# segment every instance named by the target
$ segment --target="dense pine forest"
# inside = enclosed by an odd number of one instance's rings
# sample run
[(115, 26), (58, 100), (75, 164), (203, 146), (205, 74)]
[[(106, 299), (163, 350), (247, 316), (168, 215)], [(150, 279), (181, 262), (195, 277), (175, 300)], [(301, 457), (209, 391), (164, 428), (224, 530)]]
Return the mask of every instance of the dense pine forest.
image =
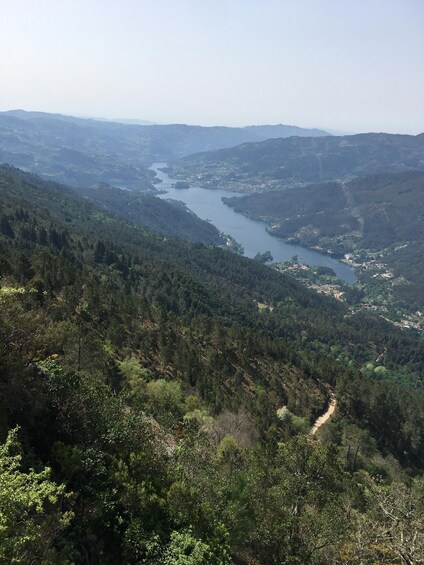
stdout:
[[(219, 248), (156, 235), (89, 202), (65, 187), (47, 182), (7, 165), (0, 167), (0, 563), (52, 563), (200, 565), (422, 563), (424, 556), (424, 396), (423, 392), (424, 344), (419, 333), (400, 329), (368, 313), (352, 313), (345, 304), (307, 289), (289, 276)], [(309, 431), (317, 417), (324, 413), (334, 393), (337, 402), (334, 417), (312, 437)]]
[(199, 218), (179, 201), (165, 201), (152, 195), (115, 188), (98, 182), (93, 186), (74, 189), (77, 193), (107, 212), (113, 212), (114, 214), (150, 230), (182, 239), (216, 245), (224, 245), (224, 239), (215, 226), (208, 222)]

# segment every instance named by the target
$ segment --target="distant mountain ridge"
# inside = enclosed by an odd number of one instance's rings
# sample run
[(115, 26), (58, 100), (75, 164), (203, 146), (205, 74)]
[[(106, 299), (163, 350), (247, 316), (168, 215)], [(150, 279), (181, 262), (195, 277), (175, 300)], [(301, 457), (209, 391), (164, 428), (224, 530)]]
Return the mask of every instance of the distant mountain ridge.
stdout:
[(259, 141), (273, 137), (329, 135), (325, 131), (282, 125), (248, 126), (243, 128), (194, 126), (182, 124), (160, 125), (141, 125), (99, 120), (39, 112), (27, 112), (23, 110), (13, 110), (0, 113), (0, 162), (5, 162), (38, 174), (47, 179), (77, 187), (88, 186), (97, 182), (104, 182), (121, 187), (142, 190), (152, 190), (153, 174), (145, 169), (155, 162), (168, 162), (197, 152), (235, 146), (243, 142)]
[(294, 137), (283, 139), (271, 139), (256, 143), (248, 143), (232, 148), (194, 155), (184, 158), (173, 164), (174, 176), (188, 180), (196, 179), (197, 183), (203, 186), (219, 187), (237, 191), (258, 192), (311, 183), (347, 180), (361, 176), (384, 173), (395, 173), (411, 170), (424, 171), (424, 133), (416, 136), (379, 133), (368, 133), (347, 136), (306, 138)]
[(127, 118), (113, 119), (85, 116), (75, 116), (64, 114), (35, 111), (28, 111), (21, 109), (0, 112), (0, 116), (5, 115), (28, 121), (39, 119), (57, 119), (70, 122), (77, 123), (97, 122), (109, 124), (135, 125), (140, 126), (149, 126), (154, 125), (160, 127), (185, 126), (189, 128), (204, 128), (210, 130), (214, 129), (218, 130), (241, 130), (245, 132), (251, 132), (252, 138), (263, 139), (295, 136), (308, 137), (327, 136), (331, 133), (326, 130), (315, 128), (303, 128), (298, 126), (279, 123), (275, 124), (252, 125), (235, 127), (233, 126), (204, 126), (180, 123), (160, 124), (146, 120), (133, 119)]

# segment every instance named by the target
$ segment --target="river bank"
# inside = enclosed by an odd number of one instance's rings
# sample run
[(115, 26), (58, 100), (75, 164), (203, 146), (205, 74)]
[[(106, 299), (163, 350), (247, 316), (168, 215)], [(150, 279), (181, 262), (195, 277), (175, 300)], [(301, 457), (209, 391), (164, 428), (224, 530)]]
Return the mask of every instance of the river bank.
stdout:
[[(293, 256), (297, 256), (298, 261), (307, 265), (327, 267), (333, 270), (339, 278), (351, 285), (356, 281), (355, 269), (334, 258), (296, 244), (290, 244), (268, 233), (266, 224), (237, 213), (223, 202), (222, 198), (228, 196), (228, 192), (220, 189), (210, 189), (193, 186), (188, 189), (174, 188), (177, 180), (170, 178), (166, 171), (166, 163), (155, 163), (151, 168), (161, 182), (156, 185), (158, 198), (183, 201), (186, 206), (201, 218), (209, 221), (224, 233), (228, 234), (243, 246), (245, 256), (252, 258), (259, 253), (262, 254), (269, 250), (275, 262), (282, 262), (291, 260)], [(239, 193), (232, 193), (233, 196), (239, 196)]]

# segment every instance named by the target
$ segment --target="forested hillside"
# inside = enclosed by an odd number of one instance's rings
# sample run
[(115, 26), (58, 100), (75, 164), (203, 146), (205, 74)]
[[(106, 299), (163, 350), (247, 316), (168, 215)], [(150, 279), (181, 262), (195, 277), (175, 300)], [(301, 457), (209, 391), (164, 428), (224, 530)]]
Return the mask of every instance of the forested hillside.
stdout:
[(324, 250), (330, 249), (341, 257), (346, 253), (352, 254), (357, 262), (363, 264), (365, 271), (369, 263), (367, 256), (378, 251), (378, 262), (386, 264), (394, 273), (393, 295), (396, 299), (407, 303), (416, 308), (423, 308), (424, 284), (424, 267), (422, 261), (422, 247), (424, 243), (424, 225), (422, 220), (424, 212), (424, 173), (411, 171), (403, 173), (375, 175), (356, 179), (350, 182), (317, 184), (237, 198), (226, 198), (226, 203), (237, 211), (254, 218), (266, 221), (269, 225), (269, 231), (277, 236)]
[(167, 201), (148, 194), (141, 194), (137, 191), (129, 191), (115, 188), (103, 183), (97, 183), (91, 186), (82, 188), (74, 188), (75, 192), (94, 203), (101, 209), (114, 214), (152, 231), (190, 241), (196, 241), (208, 244), (219, 245), (225, 245), (225, 240), (216, 227), (209, 222), (202, 220), (181, 202), (171, 200)]
[[(419, 563), (424, 554), (422, 455), (424, 447), (423, 342), (413, 332), (403, 331), (367, 314), (352, 315), (343, 304), (305, 289), (292, 278), (218, 248), (160, 237), (95, 207), (65, 188), (5, 166), (0, 168), (0, 424), (1, 515), (0, 561), (22, 563), (63, 563), (240, 564)], [(308, 434), (312, 423), (327, 405), (333, 389), (337, 400), (336, 415), (314, 441)]]
[(0, 163), (8, 163), (41, 175), (45, 178), (77, 187), (83, 187), (99, 182), (105, 182), (115, 186), (145, 191), (152, 190), (153, 173), (145, 168), (156, 162), (164, 162), (197, 152), (233, 146), (248, 141), (257, 141), (276, 137), (329, 135), (324, 131), (284, 125), (264, 126), (251, 126), (243, 128), (190, 126), (182, 124), (145, 126), (78, 118), (56, 114), (17, 110), (0, 113)]
[(248, 192), (260, 192), (312, 183), (345, 180), (350, 180), (355, 177), (381, 173), (393, 173), (411, 170), (424, 171), (424, 135), (393, 135), (382, 133), (368, 133), (355, 135), (331, 137), (307, 138), (293, 137), (285, 139), (271, 139), (257, 143), (246, 143), (236, 147), (203, 153), (186, 157), (173, 164), (173, 176), (205, 186)]

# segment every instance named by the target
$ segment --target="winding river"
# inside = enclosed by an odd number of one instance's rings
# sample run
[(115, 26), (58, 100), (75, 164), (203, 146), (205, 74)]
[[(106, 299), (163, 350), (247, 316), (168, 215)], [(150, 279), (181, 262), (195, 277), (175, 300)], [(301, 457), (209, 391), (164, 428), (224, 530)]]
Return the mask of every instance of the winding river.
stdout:
[(230, 235), (244, 247), (244, 254), (248, 257), (254, 257), (258, 252), (262, 253), (269, 250), (273, 257), (274, 262), (280, 262), (290, 260), (294, 255), (298, 256), (299, 262), (312, 266), (322, 266), (331, 268), (339, 278), (350, 284), (356, 282), (355, 270), (344, 263), (328, 256), (295, 244), (289, 244), (267, 232), (265, 223), (248, 218), (236, 212), (222, 202), (222, 196), (240, 196), (240, 194), (219, 189), (208, 189), (197, 187), (192, 187), (188, 189), (176, 189), (172, 186), (176, 181), (159, 169), (166, 167), (166, 163), (155, 163), (151, 168), (162, 182), (156, 186), (158, 190), (167, 192), (157, 193), (160, 198), (177, 200), (181, 201), (198, 216), (202, 219), (211, 221), (220, 231)]

